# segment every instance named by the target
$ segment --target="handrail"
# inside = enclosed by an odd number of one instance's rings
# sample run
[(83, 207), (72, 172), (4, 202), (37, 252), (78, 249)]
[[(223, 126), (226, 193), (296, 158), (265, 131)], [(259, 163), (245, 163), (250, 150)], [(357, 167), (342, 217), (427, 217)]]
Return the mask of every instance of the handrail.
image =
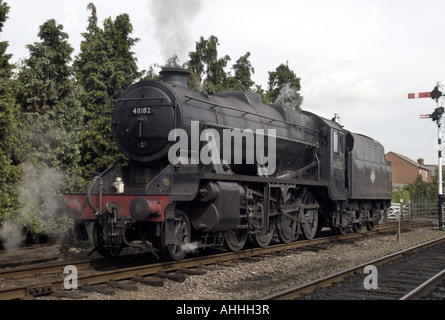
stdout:
[(214, 108), (217, 107), (226, 109), (239, 112), (244, 114), (241, 116), (252, 115), (269, 120), (269, 123), (276, 122), (287, 124), (303, 130), (311, 131), (314, 133), (319, 133), (319, 130), (317, 130), (305, 127), (288, 121), (276, 119), (271, 117), (266, 116), (255, 113), (249, 111), (241, 110), (237, 108), (226, 106), (202, 99), (197, 98), (187, 95), (184, 97), (188, 99), (186, 102), (193, 100), (210, 105)]

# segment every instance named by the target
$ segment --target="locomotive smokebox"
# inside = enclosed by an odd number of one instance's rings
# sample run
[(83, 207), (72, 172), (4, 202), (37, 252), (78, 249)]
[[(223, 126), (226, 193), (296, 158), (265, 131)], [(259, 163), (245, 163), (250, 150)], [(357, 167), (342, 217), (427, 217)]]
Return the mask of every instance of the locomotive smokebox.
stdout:
[(161, 74), (163, 78), (163, 82), (176, 86), (182, 87), (188, 89), (187, 80), (187, 79), (190, 74), (188, 71), (180, 68), (165, 68), (159, 73)]

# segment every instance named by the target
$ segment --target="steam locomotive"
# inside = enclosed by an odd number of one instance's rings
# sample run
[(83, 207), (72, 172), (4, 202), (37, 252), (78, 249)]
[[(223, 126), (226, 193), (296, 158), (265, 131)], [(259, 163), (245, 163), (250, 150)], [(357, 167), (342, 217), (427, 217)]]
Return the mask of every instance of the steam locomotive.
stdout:
[(373, 229), (391, 203), (391, 165), (385, 160), (383, 145), (367, 136), (347, 131), (335, 121), (326, 119), (307, 111), (296, 111), (283, 105), (262, 103), (259, 95), (248, 92), (224, 92), (214, 96), (201, 92), (195, 92), (187, 88), (188, 71), (177, 68), (168, 68), (161, 71), (163, 81), (141, 81), (129, 87), (116, 102), (112, 116), (111, 126), (114, 139), (121, 151), (129, 158), (128, 165), (111, 167), (97, 177), (87, 186), (85, 194), (64, 194), (66, 208), (65, 213), (74, 219), (76, 238), (85, 240), (87, 236), (85, 225), (92, 222), (95, 250), (107, 257), (119, 255), (124, 246), (145, 248), (157, 255), (161, 252), (170, 259), (179, 260), (185, 258), (191, 248), (201, 250), (212, 247), (223, 248), (233, 251), (241, 250), (247, 242), (262, 247), (268, 246), (272, 240), (287, 243), (299, 238), (312, 239), (325, 225), (343, 234), (352, 227), (355, 232)]

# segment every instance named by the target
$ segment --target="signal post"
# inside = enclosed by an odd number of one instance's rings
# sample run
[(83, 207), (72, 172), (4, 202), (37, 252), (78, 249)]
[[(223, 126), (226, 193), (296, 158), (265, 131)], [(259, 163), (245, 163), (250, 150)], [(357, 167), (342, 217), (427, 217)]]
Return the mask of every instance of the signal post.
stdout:
[[(418, 98), (430, 98), (436, 101), (437, 107), (432, 114), (422, 115), (419, 117), (422, 119), (431, 119), (437, 123), (438, 127), (438, 199), (439, 221), (439, 230), (444, 231), (443, 214), (443, 198), (442, 157), (442, 120), (444, 111), (443, 102), (443, 86), (439, 82), (431, 92), (424, 92), (418, 93)], [(413, 93), (408, 94), (408, 99), (415, 99), (415, 94)]]

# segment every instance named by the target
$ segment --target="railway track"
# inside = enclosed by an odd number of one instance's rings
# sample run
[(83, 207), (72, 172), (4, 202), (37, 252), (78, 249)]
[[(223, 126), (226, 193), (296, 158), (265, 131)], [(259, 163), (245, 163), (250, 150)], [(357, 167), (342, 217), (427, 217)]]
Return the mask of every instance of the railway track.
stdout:
[[(256, 248), (244, 250), (236, 253), (230, 252), (204, 257), (192, 258), (177, 262), (154, 263), (147, 265), (124, 268), (118, 268), (113, 270), (98, 272), (86, 275), (82, 275), (78, 277), (78, 286), (94, 285), (98, 285), (115, 281), (130, 279), (145, 280), (153, 285), (159, 285), (154, 276), (176, 278), (176, 281), (181, 281), (186, 273), (201, 272), (199, 271), (190, 271), (191, 268), (199, 268), (211, 264), (219, 263), (232, 260), (247, 258), (259, 255), (301, 248), (309, 248), (321, 244), (332, 242), (353, 240), (374, 234), (389, 232), (393, 232), (397, 229), (395, 224), (391, 224), (363, 234), (352, 233), (344, 236), (334, 236), (318, 238), (310, 241), (299, 241), (288, 244), (281, 244), (264, 248)], [(41, 283), (37, 285), (25, 285), (0, 289), (0, 299), (20, 299), (29, 296), (36, 296), (59, 292), (64, 290), (64, 278), (63, 269), (69, 264), (75, 265), (78, 270), (89, 269), (92, 263), (97, 265), (98, 261), (82, 261), (80, 262), (72, 262), (52, 263), (47, 265), (13, 269), (8, 271), (4, 270), (0, 272), (0, 279), (10, 279), (16, 277), (30, 277), (36, 274), (58, 274), (59, 277), (46, 283)], [(429, 226), (428, 222), (412, 223), (403, 225), (402, 228), (411, 228), (425, 226)], [(108, 262), (102, 261), (105, 265)], [(177, 273), (181, 271), (184, 273)]]
[(303, 299), (327, 300), (331, 299), (340, 300), (344, 299), (349, 300), (408, 300), (424, 298), (445, 298), (445, 284), (442, 279), (445, 279), (445, 236), (386, 256), (303, 284), (273, 293), (262, 298), (262, 300), (280, 300)]
[(402, 300), (424, 300), (422, 299), (430, 300), (434, 300), (438, 299), (443, 300), (445, 299), (445, 281), (444, 283), (445, 275), (445, 268), (435, 274), (415, 288), (399, 299)]

